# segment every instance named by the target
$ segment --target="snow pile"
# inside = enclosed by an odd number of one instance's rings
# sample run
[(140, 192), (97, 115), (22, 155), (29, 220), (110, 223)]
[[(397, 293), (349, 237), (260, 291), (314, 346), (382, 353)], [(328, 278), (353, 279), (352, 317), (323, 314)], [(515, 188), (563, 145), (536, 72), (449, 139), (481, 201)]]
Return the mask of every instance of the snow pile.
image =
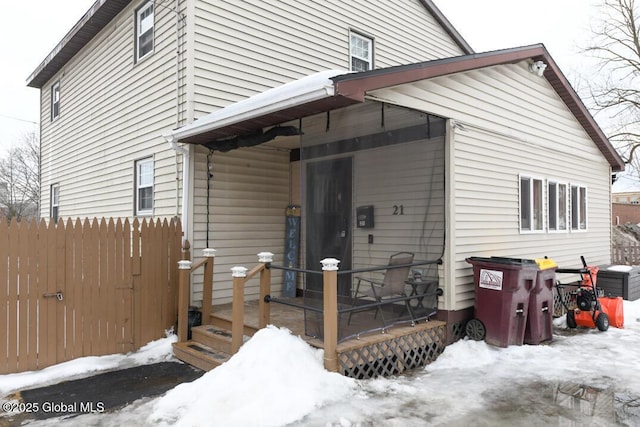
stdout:
[(270, 326), (257, 332), (229, 361), (193, 382), (179, 385), (157, 401), (147, 422), (154, 425), (196, 426), (210, 424), (232, 426), (280, 426), (299, 420), (320, 407), (329, 403), (339, 401), (354, 393), (356, 386), (355, 380), (325, 370), (323, 366), (323, 351), (312, 348), (300, 338), (292, 336), (289, 330)]

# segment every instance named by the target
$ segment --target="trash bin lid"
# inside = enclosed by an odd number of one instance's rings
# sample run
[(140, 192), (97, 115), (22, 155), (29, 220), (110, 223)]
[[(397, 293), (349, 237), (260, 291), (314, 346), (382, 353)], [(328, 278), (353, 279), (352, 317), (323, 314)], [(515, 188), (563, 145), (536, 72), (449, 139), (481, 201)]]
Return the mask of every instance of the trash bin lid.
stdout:
[(554, 261), (552, 259), (546, 258), (542, 258), (544, 259), (537, 259), (535, 260), (538, 266), (541, 270), (544, 270), (552, 268), (557, 268), (558, 264)]
[(536, 261), (532, 259), (526, 259), (506, 257), (501, 257), (493, 256), (491, 257), (472, 257), (466, 258), (467, 262), (473, 263), (474, 262), (491, 263), (522, 266), (533, 267), (537, 267)]

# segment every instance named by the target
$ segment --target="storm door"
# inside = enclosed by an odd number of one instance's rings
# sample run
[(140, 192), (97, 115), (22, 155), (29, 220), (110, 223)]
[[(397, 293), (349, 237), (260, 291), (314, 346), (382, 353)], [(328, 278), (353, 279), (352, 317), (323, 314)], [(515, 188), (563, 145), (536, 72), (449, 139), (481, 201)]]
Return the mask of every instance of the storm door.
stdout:
[[(306, 266), (307, 270), (321, 270), (321, 260), (325, 258), (335, 258), (340, 260), (339, 271), (350, 270), (352, 261), (352, 241), (351, 218), (352, 194), (352, 157), (347, 157), (308, 163), (306, 170)], [(307, 273), (306, 278), (306, 290), (305, 295), (311, 298), (322, 296), (322, 275)], [(351, 284), (351, 275), (338, 275), (338, 296), (350, 296)]]

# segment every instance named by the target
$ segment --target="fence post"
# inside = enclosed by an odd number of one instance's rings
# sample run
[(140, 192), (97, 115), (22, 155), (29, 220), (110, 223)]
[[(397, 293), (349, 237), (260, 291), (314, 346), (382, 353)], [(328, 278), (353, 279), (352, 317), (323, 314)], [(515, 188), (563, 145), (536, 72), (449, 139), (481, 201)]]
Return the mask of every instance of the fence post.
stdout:
[(266, 327), (270, 320), (270, 304), (265, 301), (265, 297), (271, 293), (271, 272), (268, 265), (269, 263), (273, 262), (273, 258), (274, 254), (270, 252), (261, 252), (257, 254), (260, 263), (266, 264), (260, 273), (259, 315), (259, 328), (261, 329)]
[(188, 314), (190, 295), (190, 277), (192, 262), (188, 260), (178, 260), (179, 278), (178, 311), (178, 323), (177, 328), (178, 342), (182, 342), (187, 341), (188, 335)]
[(203, 249), (203, 256), (208, 259), (204, 267), (203, 286), (202, 308), (201, 312), (202, 316), (202, 324), (206, 325), (210, 324), (210, 318), (212, 303), (213, 279), (214, 261), (216, 249), (208, 248)]
[(337, 345), (338, 326), (337, 323), (338, 312), (337, 301), (337, 275), (339, 260), (332, 258), (326, 258), (321, 261), (323, 273), (323, 310), (324, 332), (324, 367), (329, 371), (334, 372), (338, 372)]
[(244, 332), (244, 289), (248, 268), (241, 266), (236, 266), (232, 268), (233, 286), (232, 315), (232, 323), (231, 332), (232, 336), (231, 341), (231, 353), (234, 354), (239, 350), (243, 342)]

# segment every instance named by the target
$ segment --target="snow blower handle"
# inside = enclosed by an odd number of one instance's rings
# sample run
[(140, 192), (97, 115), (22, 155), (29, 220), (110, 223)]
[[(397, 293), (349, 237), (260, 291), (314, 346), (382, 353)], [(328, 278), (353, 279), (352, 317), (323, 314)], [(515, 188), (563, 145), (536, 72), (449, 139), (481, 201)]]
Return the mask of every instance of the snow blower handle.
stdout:
[(586, 269), (587, 268), (587, 264), (585, 259), (584, 256), (581, 255), (580, 257), (584, 268)]

